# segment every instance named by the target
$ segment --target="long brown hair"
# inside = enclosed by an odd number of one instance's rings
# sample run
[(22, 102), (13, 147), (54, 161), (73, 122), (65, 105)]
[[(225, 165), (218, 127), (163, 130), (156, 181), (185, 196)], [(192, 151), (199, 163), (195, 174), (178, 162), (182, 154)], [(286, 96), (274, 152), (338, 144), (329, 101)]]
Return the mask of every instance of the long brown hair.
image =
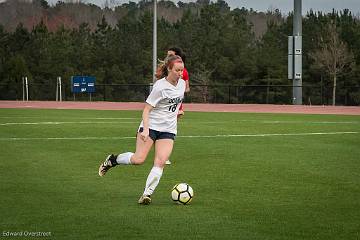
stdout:
[(167, 50), (169, 51), (173, 51), (175, 54), (176, 55), (180, 56), (182, 59), (182, 60), (184, 63), (185, 65), (186, 60), (186, 56), (182, 49), (178, 47), (173, 46), (175, 47), (171, 47)]
[(180, 56), (176, 55), (172, 55), (167, 57), (158, 65), (156, 72), (155, 77), (156, 75), (157, 80), (166, 77), (168, 74), (168, 68), (171, 69), (172, 69), (173, 65), (178, 62), (179, 63), (183, 63), (182, 59)]

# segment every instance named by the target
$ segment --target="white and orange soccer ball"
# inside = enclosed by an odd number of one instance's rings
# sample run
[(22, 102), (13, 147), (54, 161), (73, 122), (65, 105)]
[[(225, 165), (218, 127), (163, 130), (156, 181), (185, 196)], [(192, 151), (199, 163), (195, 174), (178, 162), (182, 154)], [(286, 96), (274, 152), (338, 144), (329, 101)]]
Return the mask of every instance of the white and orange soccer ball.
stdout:
[(173, 201), (179, 204), (188, 204), (192, 201), (194, 194), (194, 192), (191, 186), (186, 183), (178, 183), (180, 184), (176, 184), (172, 189), (171, 193), (171, 197)]

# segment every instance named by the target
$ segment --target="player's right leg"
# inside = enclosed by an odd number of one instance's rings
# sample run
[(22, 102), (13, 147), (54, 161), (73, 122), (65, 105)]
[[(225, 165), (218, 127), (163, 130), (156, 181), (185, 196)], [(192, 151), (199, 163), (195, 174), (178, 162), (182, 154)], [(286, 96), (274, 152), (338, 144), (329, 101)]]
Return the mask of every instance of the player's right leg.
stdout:
[(99, 176), (101, 176), (101, 177), (105, 175), (108, 170), (113, 167), (116, 166), (116, 159), (118, 157), (112, 154), (110, 155), (108, 155), (104, 162), (101, 164), (100, 164), (98, 172)]
[(143, 195), (139, 198), (138, 203), (144, 205), (149, 205), (151, 202), (151, 196), (149, 195)]
[(154, 140), (149, 136), (145, 142), (140, 136), (140, 132), (138, 132), (137, 135), (136, 146), (136, 150), (132, 157), (131, 158), (131, 164), (138, 165), (144, 163), (149, 152), (154, 143)]
[(118, 155), (108, 155), (104, 162), (100, 165), (99, 170), (99, 176), (104, 176), (109, 169), (116, 166), (120, 164), (125, 165), (137, 165), (142, 164), (145, 160), (154, 142), (150, 137), (149, 137), (147, 141), (144, 142), (140, 137), (140, 133), (137, 133), (136, 148), (136, 149), (135, 153), (130, 152), (126, 152)]

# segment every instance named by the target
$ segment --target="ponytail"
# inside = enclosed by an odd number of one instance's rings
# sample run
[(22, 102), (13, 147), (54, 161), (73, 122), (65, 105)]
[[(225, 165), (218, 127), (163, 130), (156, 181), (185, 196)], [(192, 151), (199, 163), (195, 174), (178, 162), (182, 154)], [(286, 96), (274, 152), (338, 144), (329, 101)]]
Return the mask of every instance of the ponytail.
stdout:
[(166, 67), (165, 65), (165, 61), (161, 61), (158, 65), (156, 71), (155, 76), (157, 80), (158, 80), (167, 76), (168, 72)]

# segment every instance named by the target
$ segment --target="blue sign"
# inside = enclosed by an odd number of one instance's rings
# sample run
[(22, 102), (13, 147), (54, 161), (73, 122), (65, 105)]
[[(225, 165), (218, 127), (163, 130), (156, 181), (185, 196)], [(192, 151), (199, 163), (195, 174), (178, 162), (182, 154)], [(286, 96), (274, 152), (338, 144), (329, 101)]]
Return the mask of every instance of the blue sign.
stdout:
[(96, 78), (91, 76), (72, 76), (71, 80), (72, 88), (72, 92), (75, 93), (94, 93), (95, 91), (95, 82)]

